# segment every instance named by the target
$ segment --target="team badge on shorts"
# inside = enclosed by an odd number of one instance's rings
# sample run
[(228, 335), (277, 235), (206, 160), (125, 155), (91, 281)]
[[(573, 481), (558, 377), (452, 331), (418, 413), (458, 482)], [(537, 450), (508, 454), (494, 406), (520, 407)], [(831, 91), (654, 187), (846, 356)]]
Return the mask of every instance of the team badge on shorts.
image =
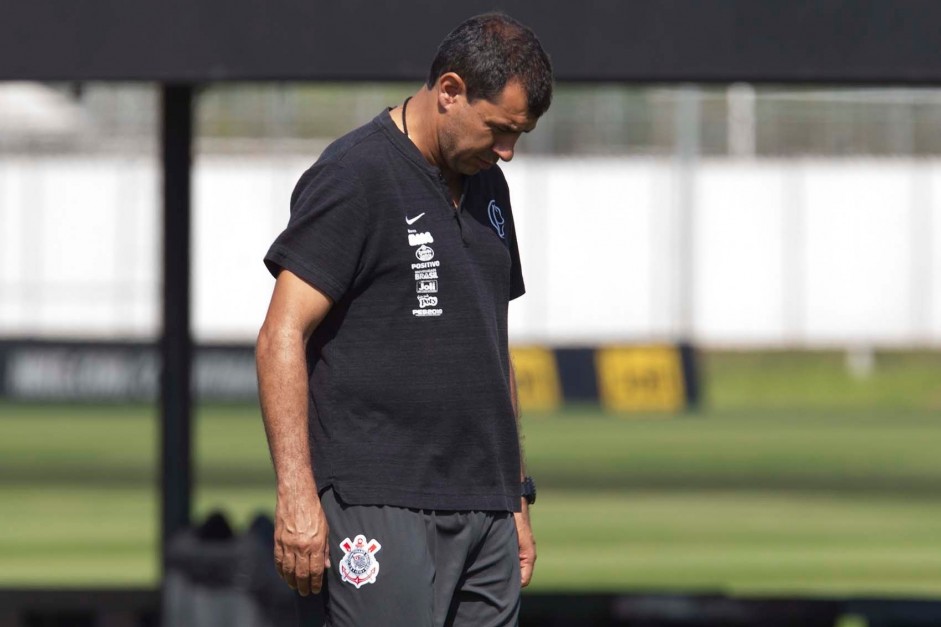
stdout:
[(352, 542), (348, 537), (338, 546), (344, 551), (344, 555), (340, 562), (339, 569), (342, 580), (351, 583), (358, 588), (367, 583), (375, 583), (379, 570), (379, 564), (374, 555), (381, 549), (381, 545), (374, 539), (367, 542), (364, 535), (357, 535)]

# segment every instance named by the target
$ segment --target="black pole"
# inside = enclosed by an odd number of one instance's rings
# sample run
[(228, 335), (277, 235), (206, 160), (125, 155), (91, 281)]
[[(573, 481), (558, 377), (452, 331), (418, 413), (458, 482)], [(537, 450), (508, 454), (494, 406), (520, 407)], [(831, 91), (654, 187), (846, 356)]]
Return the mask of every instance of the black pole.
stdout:
[(161, 551), (162, 565), (166, 563), (166, 548), (168, 539), (190, 523), (191, 485), (191, 369), (192, 344), (190, 330), (190, 224), (192, 120), (193, 86), (188, 84), (164, 84), (162, 88), (162, 98), (163, 222), (163, 325), (161, 343), (161, 406), (162, 522)]

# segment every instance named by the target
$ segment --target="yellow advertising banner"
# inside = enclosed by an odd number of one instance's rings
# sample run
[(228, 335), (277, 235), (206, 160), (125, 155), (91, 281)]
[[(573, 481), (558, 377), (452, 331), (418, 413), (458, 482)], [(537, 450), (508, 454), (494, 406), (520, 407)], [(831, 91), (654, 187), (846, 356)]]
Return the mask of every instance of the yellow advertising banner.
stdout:
[(539, 347), (512, 347), (511, 352), (511, 358), (514, 365), (519, 400), (522, 409), (529, 411), (554, 411), (560, 407), (562, 400), (561, 386), (556, 358), (554, 352), (550, 349)]
[(596, 351), (595, 357), (600, 399), (605, 408), (614, 411), (634, 412), (641, 411), (678, 411), (684, 409), (686, 404), (682, 360), (679, 348), (671, 346), (602, 347)]

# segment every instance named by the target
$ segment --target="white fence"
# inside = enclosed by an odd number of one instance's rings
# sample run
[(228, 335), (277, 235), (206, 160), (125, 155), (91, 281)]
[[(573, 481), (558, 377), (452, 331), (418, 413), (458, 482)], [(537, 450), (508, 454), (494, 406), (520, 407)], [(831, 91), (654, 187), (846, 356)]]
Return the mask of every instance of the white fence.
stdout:
[[(703, 160), (692, 169), (692, 206), (682, 210), (677, 192), (684, 169), (668, 159), (608, 158), (519, 158), (505, 167), (512, 188), (528, 294), (511, 306), (511, 334), (514, 341), (562, 344), (686, 337), (708, 345), (771, 346), (875, 345), (916, 346), (941, 345), (941, 217), (941, 160)], [(85, 157), (0, 157), (0, 336), (152, 337), (159, 327), (159, 172), (153, 158)], [(306, 156), (205, 156), (197, 160), (194, 194), (194, 332), (199, 341), (252, 341), (264, 314), (273, 282), (260, 261), (269, 243), (285, 224), (292, 184), (313, 159)], [(681, 215), (691, 215), (690, 246), (683, 245)], [(684, 302), (689, 308), (689, 324), (681, 313)]]

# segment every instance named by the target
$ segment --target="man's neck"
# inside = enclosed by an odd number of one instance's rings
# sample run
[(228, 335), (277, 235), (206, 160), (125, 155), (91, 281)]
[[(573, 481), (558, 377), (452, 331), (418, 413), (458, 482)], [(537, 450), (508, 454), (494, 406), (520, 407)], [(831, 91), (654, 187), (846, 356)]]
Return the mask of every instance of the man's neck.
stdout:
[[(458, 198), (463, 184), (463, 179), (459, 173), (451, 171), (446, 165), (441, 155), (436, 126), (435, 127), (437, 104), (434, 92), (423, 87), (407, 101), (407, 106), (398, 106), (390, 111), (390, 115), (398, 128), (403, 131), (408, 130), (408, 137), (422, 154), (428, 163), (438, 168), (441, 172), (452, 191), (458, 190)], [(403, 124), (403, 111), (407, 118), (407, 122)]]

